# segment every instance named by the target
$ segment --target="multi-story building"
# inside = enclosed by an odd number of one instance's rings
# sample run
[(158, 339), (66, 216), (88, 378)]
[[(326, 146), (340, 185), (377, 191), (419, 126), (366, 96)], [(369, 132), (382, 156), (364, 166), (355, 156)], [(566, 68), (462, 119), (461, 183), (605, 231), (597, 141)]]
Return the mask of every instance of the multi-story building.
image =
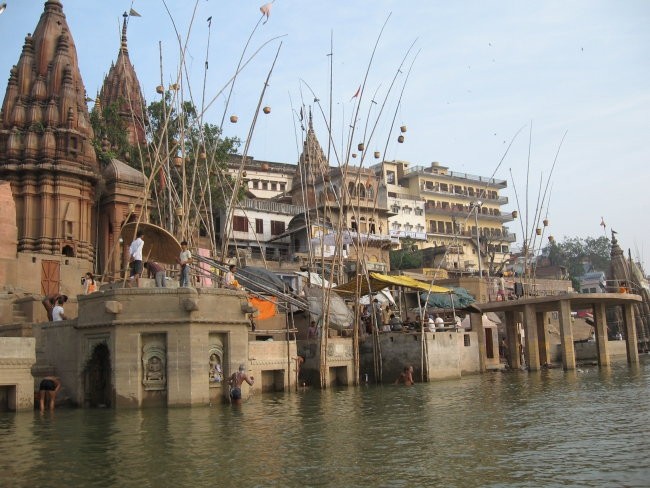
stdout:
[[(427, 242), (425, 208), (425, 200), (418, 194), (412, 194), (407, 187), (400, 185), (397, 178), (398, 170), (407, 162), (399, 161), (384, 161), (383, 166), (383, 177), (385, 184), (385, 192), (382, 188), (379, 194), (379, 201), (381, 206), (387, 209), (387, 229), (394, 243), (394, 247), (399, 247), (400, 241), (410, 237), (418, 248), (426, 247)], [(382, 172), (382, 163), (371, 167), (380, 176)]]
[(373, 167), (386, 184), (386, 204), (389, 210), (388, 224), (392, 234), (402, 239), (408, 237), (416, 242), (416, 246), (422, 249), (431, 248), (434, 258), (432, 266), (459, 271), (477, 271), (479, 266), (479, 243), (482, 269), (495, 271), (510, 253), (509, 245), (516, 239), (503, 224), (513, 220), (513, 214), (502, 212), (501, 207), (509, 202), (506, 196), (499, 196), (499, 191), (507, 186), (507, 181), (451, 171), (446, 167), (434, 162), (429, 166), (412, 166), (406, 161), (391, 161)]

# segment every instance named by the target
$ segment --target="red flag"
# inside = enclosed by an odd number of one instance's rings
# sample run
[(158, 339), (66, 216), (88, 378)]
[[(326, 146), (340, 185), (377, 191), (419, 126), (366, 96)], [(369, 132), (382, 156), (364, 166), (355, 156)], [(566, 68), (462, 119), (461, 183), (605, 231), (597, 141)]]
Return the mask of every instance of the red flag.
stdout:
[(356, 92), (352, 97), (350, 101), (354, 100), (353, 99), (358, 97), (360, 93), (361, 88), (360, 84)]
[(266, 20), (262, 23), (264, 24), (268, 21), (270, 14), (272, 4), (274, 0), (273, 1), (265, 4), (260, 7), (260, 11), (262, 14), (262, 16), (266, 16)]

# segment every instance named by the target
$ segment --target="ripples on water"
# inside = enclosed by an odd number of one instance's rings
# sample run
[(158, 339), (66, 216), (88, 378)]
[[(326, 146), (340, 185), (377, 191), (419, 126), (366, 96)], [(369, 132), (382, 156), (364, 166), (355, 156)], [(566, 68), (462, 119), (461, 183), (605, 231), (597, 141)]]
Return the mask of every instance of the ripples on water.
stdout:
[(287, 486), (313, 487), (511, 486), (650, 486), (650, 443), (648, 439), (650, 362), (646, 357), (638, 369), (621, 365), (602, 371), (594, 366), (582, 372), (545, 371), (535, 375), (524, 372), (494, 373), (408, 387), (400, 386), (347, 388), (274, 395), (257, 395), (239, 408), (222, 405), (203, 408), (155, 409), (136, 411), (90, 410), (57, 410), (54, 415), (0, 413), (0, 487), (50, 487)]

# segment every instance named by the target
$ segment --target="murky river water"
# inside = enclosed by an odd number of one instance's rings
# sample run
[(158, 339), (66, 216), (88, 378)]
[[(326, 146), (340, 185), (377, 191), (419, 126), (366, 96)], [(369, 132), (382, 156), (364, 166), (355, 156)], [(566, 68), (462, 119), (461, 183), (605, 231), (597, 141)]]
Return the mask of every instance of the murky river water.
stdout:
[(645, 357), (638, 369), (619, 365), (606, 372), (593, 367), (574, 373), (552, 370), (533, 375), (523, 372), (486, 374), (453, 381), (407, 386), (367, 387), (304, 392), (274, 396), (257, 395), (238, 409), (223, 405), (201, 408), (130, 411), (61, 409), (42, 417), (37, 413), (0, 413), (0, 486), (81, 487), (261, 486), (371, 486), (650, 486), (650, 359)]

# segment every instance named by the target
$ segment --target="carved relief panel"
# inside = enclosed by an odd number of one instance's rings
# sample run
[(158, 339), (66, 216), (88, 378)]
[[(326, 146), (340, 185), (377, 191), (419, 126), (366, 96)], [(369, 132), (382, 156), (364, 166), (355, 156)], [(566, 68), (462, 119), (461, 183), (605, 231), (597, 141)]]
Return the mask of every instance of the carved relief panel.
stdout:
[(142, 368), (144, 389), (148, 391), (165, 390), (167, 381), (166, 368), (167, 357), (166, 354), (166, 334), (142, 335)]

